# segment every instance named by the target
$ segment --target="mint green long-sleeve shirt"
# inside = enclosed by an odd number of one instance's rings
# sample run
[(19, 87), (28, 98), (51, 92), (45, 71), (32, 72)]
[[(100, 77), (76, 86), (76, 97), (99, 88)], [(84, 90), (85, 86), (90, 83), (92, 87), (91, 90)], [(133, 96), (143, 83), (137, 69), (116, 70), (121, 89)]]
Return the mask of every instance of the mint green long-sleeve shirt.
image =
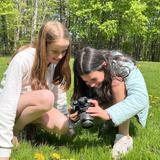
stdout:
[(131, 67), (132, 69), (129, 75), (125, 78), (125, 82), (127, 93), (127, 94), (126, 98), (122, 101), (113, 105), (107, 109), (106, 110), (106, 111), (110, 116), (115, 126), (117, 126), (136, 115), (138, 116), (138, 119), (141, 125), (144, 127), (146, 123), (148, 113), (149, 105), (149, 101), (148, 94), (145, 82), (143, 77), (139, 69), (135, 66), (132, 65), (134, 64), (128, 64), (128, 67)]

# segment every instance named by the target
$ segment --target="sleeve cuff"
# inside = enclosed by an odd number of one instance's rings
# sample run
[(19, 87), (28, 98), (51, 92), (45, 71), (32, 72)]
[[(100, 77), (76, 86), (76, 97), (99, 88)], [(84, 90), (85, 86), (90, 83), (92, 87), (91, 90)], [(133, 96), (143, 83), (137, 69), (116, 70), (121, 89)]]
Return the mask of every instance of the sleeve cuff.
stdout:
[(10, 157), (11, 151), (11, 149), (1, 148), (0, 149), (0, 157)]
[(111, 109), (107, 108), (109, 109), (106, 109), (107, 115), (108, 113), (110, 117), (114, 125), (114, 126), (118, 126), (119, 124), (115, 117), (117, 116), (114, 116), (114, 115)]

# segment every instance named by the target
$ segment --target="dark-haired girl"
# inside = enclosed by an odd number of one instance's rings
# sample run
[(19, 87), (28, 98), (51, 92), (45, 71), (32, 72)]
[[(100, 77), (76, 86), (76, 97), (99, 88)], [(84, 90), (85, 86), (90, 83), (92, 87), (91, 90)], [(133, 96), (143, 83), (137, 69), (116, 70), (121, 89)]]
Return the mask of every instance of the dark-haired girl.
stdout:
[[(131, 150), (133, 146), (133, 140), (129, 133), (129, 122), (132, 117), (137, 116), (139, 121), (142, 126), (145, 126), (148, 112), (149, 104), (148, 95), (144, 79), (141, 73), (137, 67), (134, 60), (118, 51), (97, 50), (89, 47), (85, 47), (75, 56), (74, 67), (74, 91), (72, 99), (75, 100), (83, 96), (87, 96), (90, 100), (94, 107), (90, 107), (87, 111), (90, 115), (94, 117), (98, 117), (106, 121), (111, 120), (118, 129), (113, 147), (112, 154), (113, 158), (117, 158)], [(72, 120), (76, 119), (76, 114), (71, 114), (71, 118)]]

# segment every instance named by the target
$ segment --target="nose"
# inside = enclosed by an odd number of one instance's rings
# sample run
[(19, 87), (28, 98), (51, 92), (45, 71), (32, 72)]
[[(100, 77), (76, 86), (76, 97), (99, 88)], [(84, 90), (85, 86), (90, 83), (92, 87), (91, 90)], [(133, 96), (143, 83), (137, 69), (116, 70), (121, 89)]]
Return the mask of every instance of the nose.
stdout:
[(54, 55), (52, 58), (54, 59), (61, 60), (63, 56), (61, 53), (57, 55)]
[(60, 59), (62, 59), (63, 55), (61, 52), (60, 54), (58, 54), (57, 58)]
[(60, 57), (60, 60), (63, 56), (61, 52), (58, 56), (59, 59)]
[(91, 88), (93, 88), (97, 85), (94, 83), (90, 84), (89, 84)]

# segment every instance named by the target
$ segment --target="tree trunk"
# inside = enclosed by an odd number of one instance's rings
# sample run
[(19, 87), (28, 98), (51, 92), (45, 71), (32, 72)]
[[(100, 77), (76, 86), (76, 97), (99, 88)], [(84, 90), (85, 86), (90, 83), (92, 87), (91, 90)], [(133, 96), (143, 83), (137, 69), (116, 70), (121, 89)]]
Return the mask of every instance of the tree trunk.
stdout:
[(134, 38), (134, 55), (133, 55), (136, 60), (140, 60), (141, 58), (141, 52), (143, 48), (142, 41), (143, 43), (143, 38), (139, 36), (134, 36), (133, 40)]
[(19, 41), (20, 35), (20, 28), (19, 23), (20, 25), (22, 20), (20, 19), (22, 19), (22, 15), (21, 11), (22, 7), (21, 9), (20, 5), (18, 1), (15, 1), (17, 8), (19, 11), (19, 16), (17, 24), (17, 27), (15, 28), (14, 35), (14, 50), (18, 49), (17, 48), (17, 42)]
[(33, 1), (36, 2), (34, 4), (34, 8), (35, 8), (32, 22), (32, 26), (31, 37), (31, 43), (35, 42), (34, 41), (34, 34), (36, 30), (37, 19), (38, 13), (38, 0)]
[(1, 25), (3, 33), (2, 32), (2, 37), (3, 51), (2, 51), (4, 55), (7, 54), (9, 46), (8, 48), (8, 41), (7, 28), (6, 15), (1, 15), (2, 23)]

